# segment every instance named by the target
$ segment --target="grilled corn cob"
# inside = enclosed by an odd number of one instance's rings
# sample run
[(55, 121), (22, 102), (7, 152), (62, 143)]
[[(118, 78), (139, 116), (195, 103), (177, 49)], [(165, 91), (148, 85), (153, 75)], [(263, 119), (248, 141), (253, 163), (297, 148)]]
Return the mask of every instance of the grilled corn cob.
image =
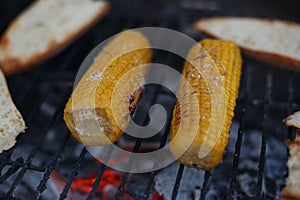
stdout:
[[(127, 80), (123, 80), (126, 73), (140, 65), (149, 63), (152, 55), (149, 42), (140, 32), (128, 30), (118, 35), (106, 45), (96, 58), (91, 66), (83, 76), (73, 92), (68, 102), (64, 111), (64, 119), (67, 126), (74, 137), (79, 141), (87, 145), (107, 145), (116, 141), (122, 134), (127, 125), (134, 110), (141, 96), (144, 79), (146, 72), (145, 68), (135, 71), (133, 76), (126, 76)], [(123, 82), (122, 89), (117, 91), (117, 95), (113, 97), (113, 93), (119, 81)], [(115, 113), (113, 114), (112, 101), (115, 101), (114, 105), (118, 106)], [(119, 124), (115, 119), (117, 115)]]
[[(235, 102), (238, 95), (238, 89), (239, 85), (242, 61), (239, 49), (234, 42), (228, 41), (205, 39), (199, 43), (202, 47), (205, 53), (200, 56), (195, 44), (189, 52), (187, 60), (193, 61), (197, 59), (201, 60), (199, 64), (193, 64), (190, 62), (186, 62), (182, 73), (186, 81), (190, 84), (192, 89), (188, 89), (181, 79), (177, 95), (177, 102), (173, 114), (170, 137), (171, 141), (170, 148), (173, 154), (179, 162), (189, 167), (193, 167), (199, 169), (208, 170), (220, 163), (222, 159), (224, 151), (228, 142), (231, 123), (234, 113)], [(224, 87), (223, 104), (220, 100), (212, 99), (212, 91), (220, 91), (219, 97), (222, 97), (221, 87)], [(209, 77), (210, 75), (213, 63), (219, 73), (218, 77)], [(195, 137), (191, 139), (191, 127), (198, 126)], [(200, 116), (196, 117), (192, 110), (199, 107)], [(198, 103), (191, 99), (191, 95), (197, 95)], [(212, 114), (214, 105), (216, 109), (216, 114)], [(201, 157), (201, 151), (208, 152)], [(216, 84), (217, 80), (220, 81), (221, 85)], [(172, 142), (176, 135), (178, 138)], [(224, 110), (223, 115), (220, 111)], [(206, 75), (208, 78), (202, 78)]]

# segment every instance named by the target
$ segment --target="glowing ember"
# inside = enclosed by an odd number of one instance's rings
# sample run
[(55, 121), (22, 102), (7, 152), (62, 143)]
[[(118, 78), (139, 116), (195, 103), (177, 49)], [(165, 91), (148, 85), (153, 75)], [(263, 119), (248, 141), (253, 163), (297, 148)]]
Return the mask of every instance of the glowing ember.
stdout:
[[(115, 187), (118, 187), (120, 182), (122, 178), (122, 174), (118, 172), (109, 169), (105, 171), (100, 182), (99, 186), (97, 190), (98, 193), (102, 193), (104, 188), (107, 184), (109, 184)], [(72, 185), (71, 184), (71, 189), (78, 190), (87, 193), (89, 193), (92, 188), (94, 181), (95, 183), (96, 178), (96, 174), (94, 173), (93, 172), (92, 178), (79, 178), (75, 179)]]
[(159, 194), (160, 193), (154, 192), (152, 196), (152, 200), (164, 200), (164, 197)]
[[(111, 169), (108, 169), (104, 171), (104, 172), (96, 192), (101, 198), (103, 200), (107, 200), (114, 199), (121, 181), (123, 174), (123, 173), (115, 171)], [(91, 191), (94, 183), (95, 182), (97, 173), (94, 170), (89, 178), (80, 178), (80, 177), (75, 179), (70, 187), (70, 191), (75, 191), (80, 193), (87, 194)], [(53, 181), (54, 180), (55, 181), (57, 185), (63, 186), (65, 185), (67, 181), (61, 178), (59, 174), (55, 171), (53, 171), (51, 175)], [(155, 200), (164, 200), (163, 196), (159, 195), (157, 192), (153, 192), (150, 196), (150, 199)], [(123, 200), (135, 200), (131, 196), (127, 194), (125, 189), (125, 191), (120, 198)]]
[[(109, 169), (108, 169), (104, 171), (103, 175), (96, 192), (101, 198), (102, 199), (106, 200), (113, 199), (112, 196), (114, 196), (116, 193), (123, 175), (122, 173)], [(91, 178), (76, 178), (73, 182), (70, 188), (71, 191), (75, 191), (88, 194), (92, 189), (94, 182), (95, 182), (97, 173), (93, 172), (90, 177)], [(55, 179), (57, 183), (61, 185), (65, 185), (66, 181), (62, 179), (56, 171), (53, 171), (51, 175), (54, 181)], [(123, 196), (122, 194), (122, 199), (127, 200), (133, 200), (133, 198), (126, 194), (124, 194)]]

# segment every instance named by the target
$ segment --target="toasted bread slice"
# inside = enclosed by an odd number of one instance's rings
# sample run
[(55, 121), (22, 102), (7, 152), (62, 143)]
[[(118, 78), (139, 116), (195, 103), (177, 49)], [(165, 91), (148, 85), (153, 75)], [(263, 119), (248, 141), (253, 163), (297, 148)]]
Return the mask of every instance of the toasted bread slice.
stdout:
[(87, 0), (37, 0), (23, 12), (12, 22), (4, 33), (0, 40), (0, 66), (5, 74), (7, 75), (23, 71), (41, 62), (57, 53), (66, 46), (82, 34), (99, 20), (108, 11), (109, 3), (105, 1)]
[(7, 86), (5, 78), (1, 70), (0, 71), (0, 124), (0, 153), (4, 150), (6, 150), (12, 147), (15, 143), (15, 138), (20, 134), (18, 133), (24, 132), (25, 128), (25, 123), (23, 120), (21, 115), (15, 106), (12, 100), (9, 92)]
[(300, 129), (300, 111), (296, 112), (292, 115), (291, 115), (282, 121), (288, 126), (290, 126)]
[(290, 68), (300, 70), (300, 25), (292, 22), (283, 21), (241, 17), (216, 17), (214, 18), (202, 19), (194, 23), (195, 29), (203, 33), (213, 37), (234, 41), (241, 47), (245, 54), (257, 59), (277, 66)]
[(290, 154), (290, 156), (288, 160), (288, 165), (289, 175), (287, 179), (287, 184), (285, 188), (283, 190), (280, 199), (283, 200), (300, 200), (300, 133), (298, 133), (296, 137), (295, 141), (287, 141), (286, 143), (288, 146)]

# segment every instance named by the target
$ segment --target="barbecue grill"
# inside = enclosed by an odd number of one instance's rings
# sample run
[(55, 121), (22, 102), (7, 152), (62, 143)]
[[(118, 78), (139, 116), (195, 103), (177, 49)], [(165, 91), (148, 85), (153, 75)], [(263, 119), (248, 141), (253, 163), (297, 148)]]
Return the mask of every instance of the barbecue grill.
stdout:
[[(244, 62), (239, 95), (230, 140), (222, 163), (213, 170), (204, 172), (191, 169), (177, 163), (160, 170), (143, 174), (133, 174), (114, 171), (94, 160), (85, 147), (72, 138), (62, 119), (63, 109), (72, 91), (77, 71), (86, 55), (98, 44), (107, 38), (127, 28), (154, 26), (169, 28), (186, 34), (198, 41), (205, 37), (192, 30), (192, 23), (198, 18), (219, 15), (255, 16), (273, 18), (283, 18), (300, 22), (296, 4), (292, 1), (285, 5), (282, 1), (275, 2), (271, 1), (214, 1), (198, 0), (164, 2), (156, 0), (150, 2), (134, 0), (129, 3), (125, 1), (111, 1), (111, 10), (103, 20), (54, 58), (31, 70), (8, 78), (8, 84), (14, 101), (25, 119), (27, 127), (26, 133), (19, 135), (15, 147), (0, 154), (0, 197), (8, 199), (81, 199), (219, 199), (278, 199), (287, 175), (286, 165), (288, 152), (283, 140), (294, 138), (294, 130), (283, 125), (281, 120), (300, 108), (300, 92), (296, 89), (300, 82), (300, 74), (292, 71), (276, 68), (243, 56)], [(143, 139), (124, 136), (125, 144), (131, 144), (132, 152), (139, 152), (152, 143), (157, 144), (156, 148), (162, 148), (167, 142), (172, 111), (176, 98), (168, 89), (157, 85), (147, 85), (143, 96), (136, 111), (135, 120), (139, 125), (148, 124), (148, 109), (154, 104), (162, 104), (168, 113), (168, 122), (158, 135), (149, 139)], [(1, 0), (0, 5), (0, 32), (2, 33), (10, 21), (32, 1), (26, 0)], [(154, 62), (163, 63), (181, 72), (184, 60), (166, 52), (154, 50)], [(110, 151), (105, 158), (110, 160)]]

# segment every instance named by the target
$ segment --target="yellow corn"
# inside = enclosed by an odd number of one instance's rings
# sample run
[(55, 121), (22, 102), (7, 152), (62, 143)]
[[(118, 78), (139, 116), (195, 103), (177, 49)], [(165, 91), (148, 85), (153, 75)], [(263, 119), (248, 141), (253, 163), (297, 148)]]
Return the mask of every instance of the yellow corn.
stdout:
[[(130, 115), (134, 110), (140, 98), (144, 79), (146, 72), (145, 68), (135, 71), (133, 76), (128, 76), (123, 80), (126, 73), (142, 64), (149, 63), (152, 55), (149, 42), (140, 32), (128, 30), (121, 33), (108, 43), (95, 59), (92, 65), (83, 76), (73, 92), (71, 97), (68, 102), (64, 111), (64, 119), (67, 126), (74, 137), (79, 141), (87, 145), (106, 145), (114, 142), (123, 134), (122, 128), (126, 127), (130, 119)], [(117, 86), (118, 82), (122, 82), (121, 91), (119, 89), (117, 93), (114, 97), (113, 95), (114, 90)], [(113, 116), (112, 100), (117, 108)], [(117, 115), (119, 124), (114, 120)]]
[[(214, 85), (214, 82), (208, 82), (203, 80), (203, 73), (211, 73), (207, 71), (198, 72), (201, 67), (196, 65), (192, 65), (191, 62), (186, 62), (182, 73), (186, 81), (191, 85), (191, 89), (188, 89), (181, 79), (177, 96), (178, 100), (174, 109), (170, 136), (171, 140), (178, 136), (177, 139), (170, 143), (170, 149), (179, 162), (189, 167), (193, 167), (199, 169), (208, 170), (220, 163), (223, 157), (223, 154), (228, 142), (231, 124), (234, 113), (235, 102), (237, 98), (239, 85), (242, 61), (239, 48), (234, 42), (228, 41), (205, 39), (199, 43), (207, 53), (209, 58), (202, 58), (202, 65), (214, 63), (218, 70), (220, 77), (225, 88), (225, 100), (224, 107), (225, 111), (223, 116), (217, 115), (212, 116), (212, 108), (211, 97), (208, 84)], [(199, 58), (199, 55), (193, 47), (188, 54), (188, 60), (194, 60)], [(194, 138), (190, 138), (192, 129), (196, 125), (198, 127)], [(202, 158), (199, 154), (201, 148), (208, 151), (207, 155)], [(200, 112), (198, 119), (192, 111), (197, 108)], [(199, 102), (192, 100), (191, 95), (195, 95)], [(209, 129), (210, 125), (215, 125), (215, 128)], [(210, 86), (218, 88), (222, 86)], [(183, 123), (189, 123), (185, 126)], [(181, 128), (181, 132), (177, 131)], [(219, 130), (221, 134), (217, 134)], [(206, 140), (204, 139), (206, 135)]]

